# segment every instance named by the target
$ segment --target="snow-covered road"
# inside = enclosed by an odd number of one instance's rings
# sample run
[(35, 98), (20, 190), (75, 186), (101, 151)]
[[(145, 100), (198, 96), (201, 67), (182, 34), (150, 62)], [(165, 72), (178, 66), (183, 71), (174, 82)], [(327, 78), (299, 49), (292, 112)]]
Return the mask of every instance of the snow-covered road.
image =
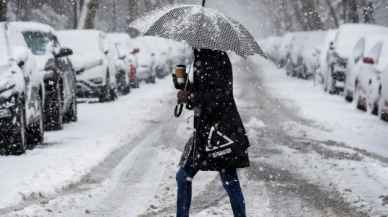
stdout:
[[(252, 57), (247, 61), (233, 56), (236, 101), (247, 130), (252, 146), (249, 150), (252, 166), (238, 171), (246, 201), (248, 216), (309, 216), (380, 216), (388, 214), (388, 183), (388, 124), (380, 121), (375, 117), (356, 110), (339, 96), (331, 96), (314, 87), (312, 82), (288, 77), (284, 71), (277, 69), (271, 62)], [(146, 85), (113, 103), (97, 104), (81, 104), (79, 122), (66, 126), (64, 131), (46, 133), (46, 143), (22, 156), (0, 158), (0, 194), (0, 215), (14, 216), (174, 216), (176, 196), (175, 174), (181, 150), (192, 129), (192, 119), (186, 123), (191, 114), (186, 110), (178, 120), (172, 116), (176, 91), (171, 88), (170, 79), (158, 80), (157, 85)], [(232, 216), (228, 198), (219, 180), (218, 174), (213, 172), (201, 172), (193, 180), (193, 190), (192, 215), (197, 217), (218, 216)]]

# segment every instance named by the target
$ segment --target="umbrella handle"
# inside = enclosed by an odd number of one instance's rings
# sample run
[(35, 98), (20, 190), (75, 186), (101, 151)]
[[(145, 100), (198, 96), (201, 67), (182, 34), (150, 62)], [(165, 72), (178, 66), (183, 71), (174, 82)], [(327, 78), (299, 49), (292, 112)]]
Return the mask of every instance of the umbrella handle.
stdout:
[[(175, 117), (177, 118), (181, 115), (183, 107), (183, 104), (181, 104), (177, 105), (176, 106), (174, 112)], [(179, 110), (178, 112), (178, 107), (179, 106)]]

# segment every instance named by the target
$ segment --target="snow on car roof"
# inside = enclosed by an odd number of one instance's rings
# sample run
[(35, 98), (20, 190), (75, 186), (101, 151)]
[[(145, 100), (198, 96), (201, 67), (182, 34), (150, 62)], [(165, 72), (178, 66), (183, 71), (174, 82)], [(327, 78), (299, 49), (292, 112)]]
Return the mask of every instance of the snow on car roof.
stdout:
[(388, 28), (382, 26), (367, 24), (345, 24), (341, 26), (340, 25), (335, 41), (335, 49), (338, 54), (342, 57), (344, 58), (348, 58), (353, 50), (359, 39), (367, 35), (374, 34), (383, 34), (388, 33)]
[(296, 63), (299, 55), (301, 55), (303, 49), (306, 42), (307, 36), (308, 36), (308, 32), (298, 32), (294, 34), (294, 39), (291, 43), (293, 44), (290, 54), (291, 54), (291, 58), (294, 63)]
[(305, 41), (304, 47), (302, 51), (302, 54), (303, 58), (311, 58), (312, 56), (312, 52), (319, 46), (323, 43), (327, 33), (327, 31), (311, 31), (313, 32), (309, 32)]
[(279, 36), (271, 36), (266, 39), (261, 41), (259, 41), (259, 44), (263, 50), (264, 51), (267, 53), (273, 52), (274, 46), (279, 46), (281, 43), (283, 38)]
[(10, 24), (16, 26), (19, 30), (23, 32), (32, 31), (39, 31), (48, 33), (52, 33), (55, 37), (56, 35), (56, 33), (54, 29), (50, 26), (45, 24), (33, 22), (10, 22)]
[(282, 40), (281, 47), (284, 47), (291, 43), (291, 41), (292, 41), (295, 34), (294, 32), (290, 33), (285, 34)]
[(106, 35), (102, 32), (97, 30), (66, 30), (64, 31), (58, 31), (57, 33), (59, 41), (63, 47), (68, 47), (72, 49), (74, 53), (80, 54), (84, 53), (89, 52), (99, 51), (102, 47), (102, 43)]
[(116, 43), (120, 44), (124, 50), (123, 52), (128, 53), (130, 53), (129, 52), (133, 46), (132, 47), (132, 42), (130, 36), (128, 34), (124, 33), (109, 33), (111, 34), (107, 34), (107, 39), (110, 40), (114, 41)]

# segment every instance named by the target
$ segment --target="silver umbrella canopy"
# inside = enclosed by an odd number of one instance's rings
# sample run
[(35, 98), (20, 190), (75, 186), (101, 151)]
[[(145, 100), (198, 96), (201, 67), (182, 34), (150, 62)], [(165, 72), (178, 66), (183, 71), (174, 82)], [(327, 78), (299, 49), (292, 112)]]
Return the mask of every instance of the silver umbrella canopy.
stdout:
[(153, 10), (139, 18), (129, 25), (129, 27), (136, 29), (144, 36), (155, 36), (170, 39), (188, 44), (193, 47), (198, 48), (218, 50), (226, 51), (235, 53), (245, 58), (250, 55), (259, 54), (266, 58), (262, 50), (254, 38), (250, 33), (243, 25), (231, 18), (215, 10), (199, 5), (193, 5), (180, 4), (176, 5), (170, 5)]

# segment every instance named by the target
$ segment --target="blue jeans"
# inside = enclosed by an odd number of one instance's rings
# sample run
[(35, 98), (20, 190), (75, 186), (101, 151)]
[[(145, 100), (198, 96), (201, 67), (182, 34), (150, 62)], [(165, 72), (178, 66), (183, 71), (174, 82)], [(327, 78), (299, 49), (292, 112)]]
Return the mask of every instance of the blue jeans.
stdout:
[[(176, 179), (178, 187), (177, 204), (177, 217), (188, 217), (191, 203), (192, 193), (192, 180), (198, 171), (188, 166), (184, 168), (180, 168), (176, 175)], [(228, 194), (233, 212), (235, 217), (246, 217), (245, 203), (242, 191), (239, 182), (238, 176), (236, 170), (227, 170), (219, 171), (220, 176), (223, 186)]]

